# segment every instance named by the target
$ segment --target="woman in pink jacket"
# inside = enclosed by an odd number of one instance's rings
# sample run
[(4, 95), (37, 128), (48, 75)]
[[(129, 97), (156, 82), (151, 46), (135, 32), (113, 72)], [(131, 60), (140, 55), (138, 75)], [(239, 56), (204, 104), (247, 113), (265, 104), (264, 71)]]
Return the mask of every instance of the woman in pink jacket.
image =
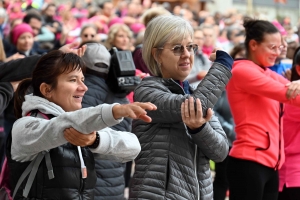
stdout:
[(262, 20), (258, 20), (246, 19), (244, 23), (246, 34), (245, 44), (246, 50), (246, 59), (235, 60), (232, 71), (232, 77), (227, 86), (228, 99), (236, 127), (235, 126), (236, 137), (229, 155), (228, 167), (227, 172), (230, 187), (230, 200), (276, 200), (278, 197), (278, 183), (279, 185), (278, 171), (284, 162), (285, 159), (283, 143), (282, 126), (283, 103), (294, 105), (300, 107), (300, 81), (296, 81), (290, 82), (286, 79), (272, 71), (268, 67), (273, 66), (283, 47), (281, 41), (281, 36), (278, 30), (272, 23)]
[[(283, 117), (283, 132), (284, 142), (285, 158), (285, 162), (282, 167), (279, 171), (279, 196), (278, 200), (299, 200), (300, 198), (300, 150), (299, 146), (300, 140), (300, 108), (290, 105), (286, 105)], [(298, 47), (295, 52), (293, 60), (291, 81), (298, 80), (300, 79), (300, 47)]]

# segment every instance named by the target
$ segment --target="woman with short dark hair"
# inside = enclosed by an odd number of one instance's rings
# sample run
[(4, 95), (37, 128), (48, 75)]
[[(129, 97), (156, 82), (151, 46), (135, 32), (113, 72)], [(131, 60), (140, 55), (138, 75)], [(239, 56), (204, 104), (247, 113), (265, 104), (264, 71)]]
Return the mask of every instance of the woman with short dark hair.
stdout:
[[(71, 53), (64, 53), (58, 49), (43, 56), (36, 65), (31, 78), (23, 80), (19, 85), (15, 97), (15, 114), (19, 119), (14, 123), (11, 135), (11, 148), (8, 148), (8, 163), (10, 174), (11, 186), (14, 191), (13, 195), (15, 199), (61, 199), (72, 200), (79, 199), (88, 200), (94, 198), (94, 189), (96, 182), (96, 174), (94, 168), (94, 158), (92, 152), (101, 158), (111, 159), (125, 162), (134, 159), (141, 149), (137, 139), (132, 133), (116, 131), (106, 127), (112, 126), (122, 121), (123, 117), (138, 118), (150, 122), (151, 118), (147, 116), (145, 109), (151, 110), (157, 108), (150, 103), (114, 104), (110, 105), (104, 104), (93, 107), (81, 109), (82, 99), (87, 89), (84, 83), (83, 73), (85, 69), (84, 63), (80, 57)], [(32, 88), (33, 94), (25, 95), (30, 85)], [(27, 168), (31, 171), (27, 181), (26, 177)]]

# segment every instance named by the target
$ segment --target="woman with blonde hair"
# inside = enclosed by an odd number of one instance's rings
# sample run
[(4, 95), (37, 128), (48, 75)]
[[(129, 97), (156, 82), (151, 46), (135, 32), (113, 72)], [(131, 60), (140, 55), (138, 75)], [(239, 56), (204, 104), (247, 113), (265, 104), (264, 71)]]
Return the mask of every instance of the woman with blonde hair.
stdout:
[(211, 174), (209, 167), (209, 159), (220, 162), (228, 155), (228, 142), (225, 134), (217, 118), (213, 115), (212, 108), (224, 89), (226, 84), (231, 76), (230, 70), (233, 60), (226, 52), (218, 50), (211, 57), (214, 62), (207, 75), (195, 89), (191, 88), (186, 78), (191, 71), (198, 46), (193, 43), (194, 31), (190, 23), (182, 18), (171, 15), (162, 15), (151, 20), (146, 29), (142, 50), (142, 55), (146, 65), (154, 76), (145, 77), (135, 90), (134, 95), (134, 101), (150, 102), (156, 105), (159, 110), (147, 112), (153, 121), (147, 124), (139, 120), (133, 120), (133, 131), (139, 139), (142, 151), (135, 160), (135, 172), (130, 184), (130, 194), (129, 199), (154, 199), (209, 200), (213, 199), (213, 192)]
[(124, 24), (119, 23), (111, 26), (108, 33), (108, 37), (105, 43), (106, 48), (110, 50), (113, 47), (115, 47), (120, 50), (132, 50), (132, 42), (133, 34), (129, 27), (128, 26)]

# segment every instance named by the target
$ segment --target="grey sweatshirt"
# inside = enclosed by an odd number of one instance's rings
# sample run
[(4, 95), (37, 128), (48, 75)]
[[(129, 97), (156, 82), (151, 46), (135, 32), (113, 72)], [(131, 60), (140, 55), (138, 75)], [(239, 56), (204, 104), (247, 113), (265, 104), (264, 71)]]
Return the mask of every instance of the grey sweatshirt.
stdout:
[[(102, 104), (95, 107), (84, 108), (73, 112), (66, 112), (59, 106), (43, 98), (31, 95), (26, 95), (25, 100), (22, 106), (22, 118), (19, 119), (14, 123), (12, 131), (12, 144), (11, 151), (12, 159), (21, 162), (30, 161), (34, 159), (39, 152), (52, 149), (62, 145), (68, 142), (63, 135), (64, 130), (71, 127), (84, 134), (88, 134), (94, 131), (98, 130), (100, 138), (100, 145), (95, 149), (91, 149), (92, 152), (97, 154), (101, 158), (115, 160), (121, 162), (126, 162), (134, 159), (139, 153), (141, 149), (138, 139), (135, 135), (129, 132), (117, 131), (107, 128), (121, 122), (124, 119), (115, 120), (112, 113), (112, 107), (116, 104)], [(45, 114), (51, 114), (57, 117), (50, 119), (50, 120), (28, 116), (26, 116), (27, 113), (36, 109)]]

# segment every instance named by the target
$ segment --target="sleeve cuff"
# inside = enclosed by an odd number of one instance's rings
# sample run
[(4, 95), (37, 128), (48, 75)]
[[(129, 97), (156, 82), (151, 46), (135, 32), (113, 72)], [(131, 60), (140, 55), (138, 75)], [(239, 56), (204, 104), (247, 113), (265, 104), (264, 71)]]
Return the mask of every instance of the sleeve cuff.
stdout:
[(98, 147), (97, 147), (93, 149), (90, 150), (94, 153), (104, 154), (107, 153), (108, 150), (110, 145), (110, 135), (105, 131), (98, 131), (99, 137), (100, 137), (100, 141)]
[(116, 103), (109, 105), (110, 104), (105, 104), (103, 105), (101, 114), (102, 116), (103, 122), (109, 127), (119, 123), (123, 120), (123, 118), (117, 119), (116, 120), (113, 116), (112, 110), (113, 106), (117, 105), (117, 103)]
[(216, 59), (217, 60), (213, 61), (221, 64), (225, 66), (230, 70), (231, 70), (233, 64), (233, 60), (231, 56), (227, 53), (226, 52), (221, 50), (217, 50), (216, 55)]
[(189, 133), (191, 134), (195, 134), (199, 132), (205, 127), (206, 123), (205, 122), (202, 126), (193, 130), (188, 127), (187, 128)]

